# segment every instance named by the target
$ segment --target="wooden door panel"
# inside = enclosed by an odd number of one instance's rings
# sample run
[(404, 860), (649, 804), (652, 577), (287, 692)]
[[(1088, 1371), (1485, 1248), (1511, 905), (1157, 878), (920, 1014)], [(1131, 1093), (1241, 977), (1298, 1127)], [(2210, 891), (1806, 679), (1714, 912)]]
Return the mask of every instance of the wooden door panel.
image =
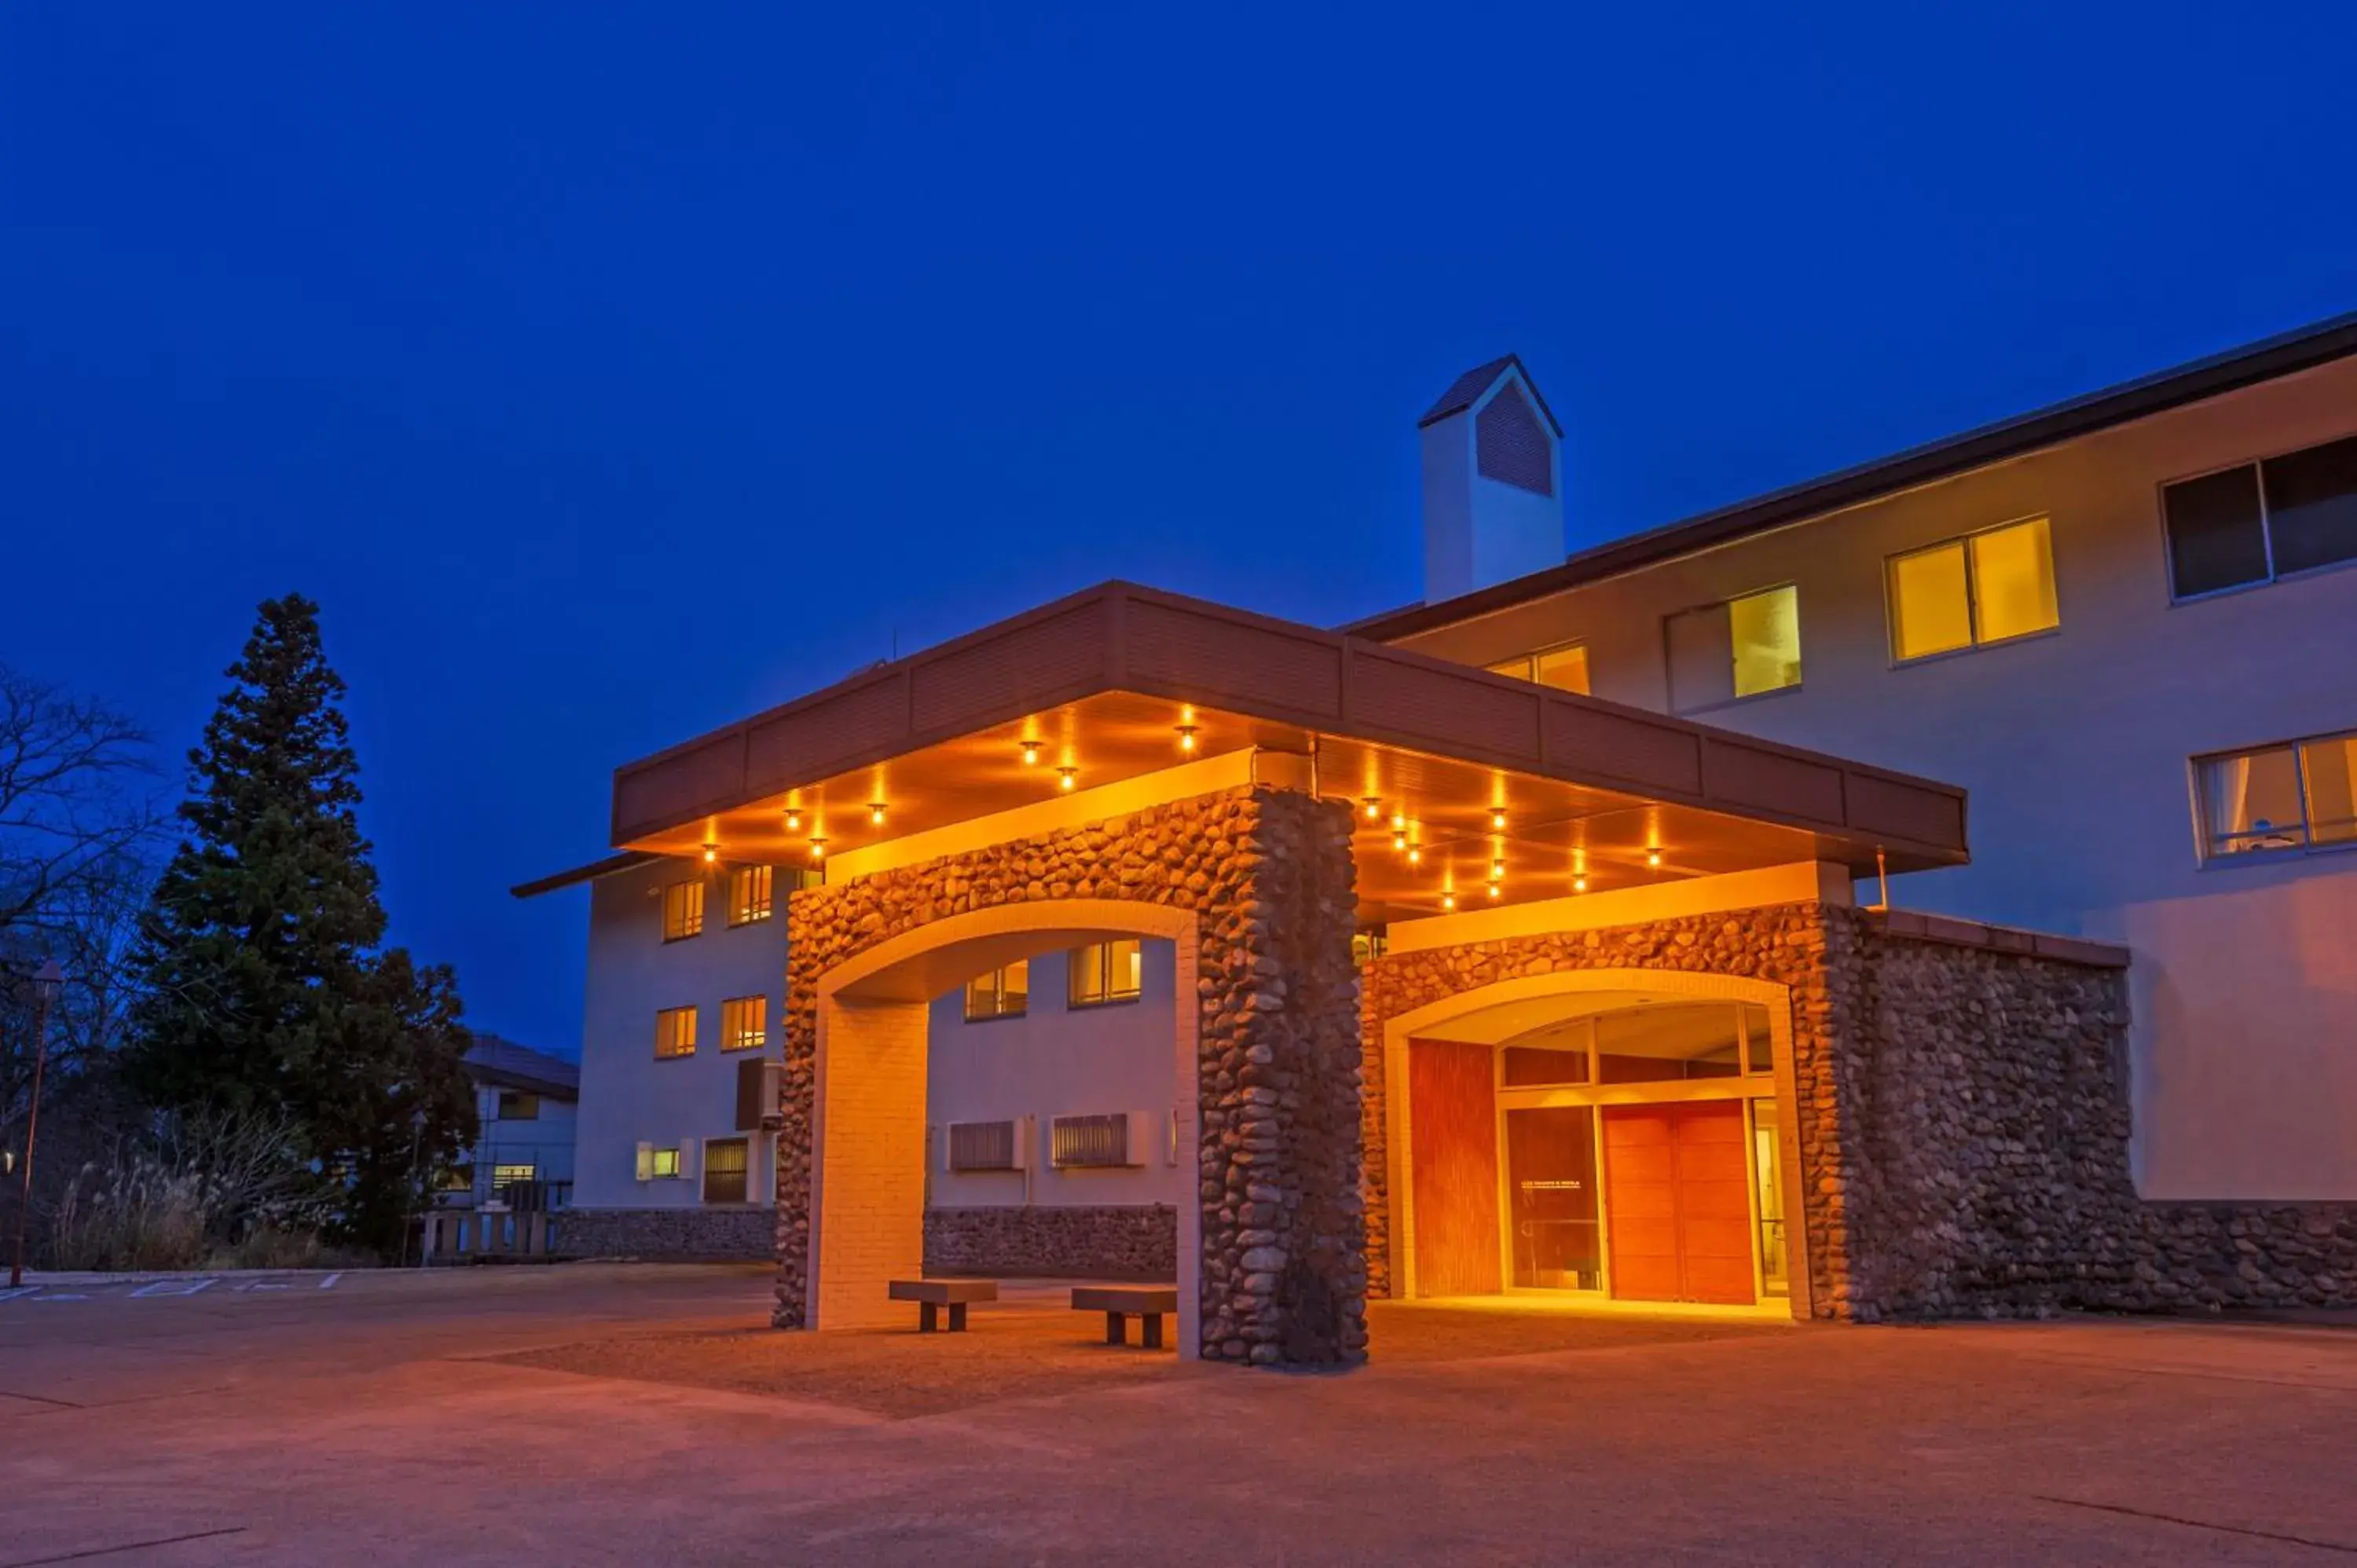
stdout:
[(1612, 1293), (1618, 1299), (1748, 1304), (1755, 1301), (1744, 1122), (1740, 1101), (1727, 1101), (1639, 1107), (1609, 1107), (1604, 1112), (1608, 1242), (1613, 1267)]
[(1678, 1298), (1677, 1192), (1674, 1146), (1669, 1121), (1656, 1107), (1607, 1107), (1603, 1112), (1606, 1172), (1607, 1239), (1611, 1269), (1611, 1294), (1618, 1299), (1671, 1301)]
[(1713, 1304), (1749, 1305), (1755, 1300), (1743, 1109), (1739, 1101), (1692, 1102), (1679, 1107), (1671, 1125), (1678, 1171), (1681, 1258), (1684, 1299)]
[(1425, 1295), (1497, 1294), (1502, 1289), (1494, 1049), (1484, 1045), (1413, 1039), (1409, 1047), (1409, 1100), (1415, 1290)]

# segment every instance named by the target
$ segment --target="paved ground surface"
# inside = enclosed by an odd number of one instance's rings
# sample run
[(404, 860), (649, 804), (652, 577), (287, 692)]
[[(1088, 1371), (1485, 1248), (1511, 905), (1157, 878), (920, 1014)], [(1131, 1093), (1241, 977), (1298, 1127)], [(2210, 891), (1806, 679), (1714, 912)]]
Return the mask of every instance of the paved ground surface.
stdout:
[(968, 1336), (779, 1336), (761, 1330), (769, 1290), (758, 1270), (588, 1267), (434, 1273), (256, 1276), (180, 1294), (64, 1283), (0, 1302), (0, 1568), (34, 1564), (752, 1563), (2324, 1563), (2357, 1556), (2357, 1331), (2340, 1326), (2121, 1323), (1876, 1331), (1381, 1307), (1373, 1324), (1380, 1365), (1343, 1376), (1252, 1374), (1089, 1344), (1095, 1324), (1034, 1296), (975, 1313)]

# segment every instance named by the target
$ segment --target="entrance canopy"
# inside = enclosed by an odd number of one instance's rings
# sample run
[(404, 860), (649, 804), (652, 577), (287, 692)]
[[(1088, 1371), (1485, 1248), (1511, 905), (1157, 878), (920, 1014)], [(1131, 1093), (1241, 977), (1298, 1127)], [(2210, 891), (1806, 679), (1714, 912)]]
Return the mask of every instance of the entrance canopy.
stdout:
[(1870, 874), (1880, 852), (1893, 872), (1961, 864), (1967, 858), (1963, 789), (1480, 671), (1377, 643), (1125, 584), (1110, 583), (900, 660), (618, 769), (613, 787), (612, 843), (626, 851), (798, 866), (1060, 800), (1118, 815), (1167, 772), (1174, 794), (1217, 759), (1351, 803), (1359, 827), (1354, 850), (1363, 923), (1816, 859)]

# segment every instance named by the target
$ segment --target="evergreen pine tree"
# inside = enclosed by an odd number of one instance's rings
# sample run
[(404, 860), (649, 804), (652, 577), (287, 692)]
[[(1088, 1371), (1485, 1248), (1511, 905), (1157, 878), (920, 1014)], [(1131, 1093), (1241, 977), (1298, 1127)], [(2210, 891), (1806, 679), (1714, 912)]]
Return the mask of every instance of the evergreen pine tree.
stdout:
[(124, 1064), (130, 1081), (154, 1104), (173, 1110), (287, 1116), (320, 1170), (348, 1237), (390, 1251), (432, 1180), (475, 1136), (472, 1095), (461, 1062), (468, 1043), (451, 972), (381, 946), (386, 924), (368, 843), (357, 826), (358, 766), (339, 703), (346, 688), (323, 657), (316, 605), (299, 596), (267, 601), (190, 763), (189, 796), (178, 810), (187, 834), (156, 887), (135, 958), (145, 985)]

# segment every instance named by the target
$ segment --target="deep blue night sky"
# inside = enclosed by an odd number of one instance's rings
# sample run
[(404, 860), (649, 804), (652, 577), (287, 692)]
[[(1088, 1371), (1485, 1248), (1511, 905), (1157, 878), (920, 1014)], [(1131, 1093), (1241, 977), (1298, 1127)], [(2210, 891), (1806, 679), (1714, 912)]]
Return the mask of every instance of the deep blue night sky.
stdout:
[(1264, 6), (405, 7), (10, 5), (0, 36), (0, 660), (119, 702), (176, 756), (200, 726), (262, 596), (297, 588), (319, 599), (350, 702), (395, 939), (457, 966), (477, 1025), (569, 1054), (579, 1039), (584, 896), (513, 902), (507, 886), (602, 854), (608, 771), (617, 762), (1063, 591), (1117, 575), (1329, 623), (1416, 596), (1414, 417), (1459, 369), (1518, 349), (1564, 421), (1573, 526), (1597, 538), (1652, 523), (2357, 306), (2356, 6), (2163, 4), (1909, 7), (1365, 5), (1288, 17)]

